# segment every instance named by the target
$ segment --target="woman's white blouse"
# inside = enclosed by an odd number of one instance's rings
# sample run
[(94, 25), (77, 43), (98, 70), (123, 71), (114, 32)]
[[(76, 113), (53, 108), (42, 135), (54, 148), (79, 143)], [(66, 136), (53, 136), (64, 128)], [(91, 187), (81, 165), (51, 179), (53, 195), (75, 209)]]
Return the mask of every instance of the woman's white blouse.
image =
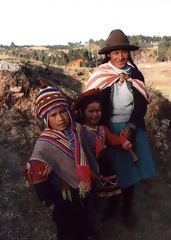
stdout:
[(123, 122), (128, 121), (133, 110), (134, 106), (134, 101), (132, 93), (128, 89), (126, 81), (125, 80), (121, 86), (119, 82), (118, 82), (113, 85), (112, 90), (113, 92), (111, 93), (113, 106), (113, 115), (111, 119), (111, 122)]

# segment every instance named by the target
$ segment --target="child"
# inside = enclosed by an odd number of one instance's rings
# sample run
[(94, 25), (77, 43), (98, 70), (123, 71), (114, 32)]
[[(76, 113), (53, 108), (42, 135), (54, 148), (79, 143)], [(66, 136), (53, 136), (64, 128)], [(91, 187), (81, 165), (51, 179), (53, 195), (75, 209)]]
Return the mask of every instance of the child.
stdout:
[(82, 148), (80, 134), (80, 129), (78, 124), (74, 124), (68, 107), (68, 103), (64, 95), (56, 89), (51, 87), (46, 87), (40, 91), (36, 99), (36, 106), (39, 117), (45, 122), (45, 129), (37, 140), (31, 157), (26, 168), (26, 174), (27, 178), (34, 188), (40, 200), (43, 201), (52, 213), (52, 217), (57, 227), (57, 240), (85, 240), (89, 239), (90, 229), (87, 211), (85, 207), (86, 195), (90, 192), (91, 184), (91, 172), (86, 160), (84, 152)]
[(91, 152), (87, 149), (87, 144), (83, 139), (83, 146), (87, 155), (88, 159), (92, 157), (93, 154), (96, 158), (99, 165), (99, 172), (101, 176), (101, 182), (95, 193), (96, 197), (93, 199), (97, 202), (93, 205), (97, 207), (99, 203), (99, 209), (95, 209), (96, 217), (101, 218), (101, 216), (96, 215), (105, 210), (101, 208), (106, 207), (106, 201), (104, 204), (104, 200), (106, 199), (110, 200), (113, 206), (108, 205), (110, 206), (110, 213), (115, 208), (114, 199), (115, 201), (115, 196), (120, 194), (121, 190), (117, 182), (116, 176), (111, 167), (109, 159), (107, 159), (106, 149), (107, 145), (114, 146), (121, 145), (127, 152), (131, 148), (132, 144), (123, 136), (118, 136), (113, 134), (109, 131), (107, 127), (99, 124), (102, 118), (102, 105), (101, 100), (99, 96), (101, 91), (97, 89), (92, 89), (80, 95), (75, 101), (74, 106), (76, 113), (76, 121), (80, 122), (84, 127), (84, 134), (88, 140), (88, 142), (91, 147)]

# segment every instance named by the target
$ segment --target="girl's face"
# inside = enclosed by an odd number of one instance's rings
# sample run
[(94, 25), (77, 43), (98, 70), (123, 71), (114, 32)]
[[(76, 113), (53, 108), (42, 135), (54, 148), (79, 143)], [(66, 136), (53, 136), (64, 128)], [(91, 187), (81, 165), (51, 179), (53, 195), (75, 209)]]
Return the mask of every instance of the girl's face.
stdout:
[(85, 110), (84, 117), (85, 115), (84, 124), (90, 127), (92, 127), (92, 128), (97, 126), (102, 116), (102, 112), (101, 105), (99, 102), (95, 102), (88, 104), (86, 109)]
[(120, 69), (124, 68), (128, 60), (129, 56), (129, 52), (125, 50), (115, 50), (117, 51), (113, 51), (108, 55), (110, 58), (111, 63), (116, 67)]
[(58, 108), (56, 109), (55, 109), (49, 112), (48, 117), (48, 123), (50, 127), (50, 128), (54, 129), (58, 131), (62, 131), (66, 129), (69, 123), (69, 117), (68, 113), (65, 108)]

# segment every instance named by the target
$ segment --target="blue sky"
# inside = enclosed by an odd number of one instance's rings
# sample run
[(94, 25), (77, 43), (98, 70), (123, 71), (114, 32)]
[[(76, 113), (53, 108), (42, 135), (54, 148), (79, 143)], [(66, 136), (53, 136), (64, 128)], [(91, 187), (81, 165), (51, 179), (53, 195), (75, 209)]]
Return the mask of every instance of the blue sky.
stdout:
[(170, 14), (171, 4), (170, 0), (84, 0), (0, 0), (0, 7), (1, 11), (0, 18), (1, 25), (0, 30), (0, 44), (9, 45), (12, 41), (17, 45), (22, 45), (26, 44), (33, 45), (45, 45), (66, 44), (69, 42), (77, 42), (81, 41), (83, 43), (91, 39), (97, 40), (101, 39), (106, 39), (112, 29), (121, 28), (127, 35), (139, 35), (139, 34), (147, 36), (171, 36), (171, 26), (170, 28), (171, 19)]

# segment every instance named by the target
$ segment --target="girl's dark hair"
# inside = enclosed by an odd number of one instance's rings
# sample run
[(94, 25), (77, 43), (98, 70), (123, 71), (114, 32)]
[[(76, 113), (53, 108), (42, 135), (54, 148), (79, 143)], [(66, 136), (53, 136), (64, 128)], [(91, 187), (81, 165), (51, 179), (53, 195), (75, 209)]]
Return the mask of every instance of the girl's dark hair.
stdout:
[(84, 123), (85, 113), (85, 111), (88, 105), (94, 102), (98, 102), (101, 106), (102, 110), (103, 108), (102, 100), (99, 95), (98, 97), (97, 95), (95, 96), (91, 95), (93, 96), (84, 97), (86, 98), (82, 100), (77, 109), (75, 114), (75, 118), (76, 122), (78, 122), (82, 124)]

